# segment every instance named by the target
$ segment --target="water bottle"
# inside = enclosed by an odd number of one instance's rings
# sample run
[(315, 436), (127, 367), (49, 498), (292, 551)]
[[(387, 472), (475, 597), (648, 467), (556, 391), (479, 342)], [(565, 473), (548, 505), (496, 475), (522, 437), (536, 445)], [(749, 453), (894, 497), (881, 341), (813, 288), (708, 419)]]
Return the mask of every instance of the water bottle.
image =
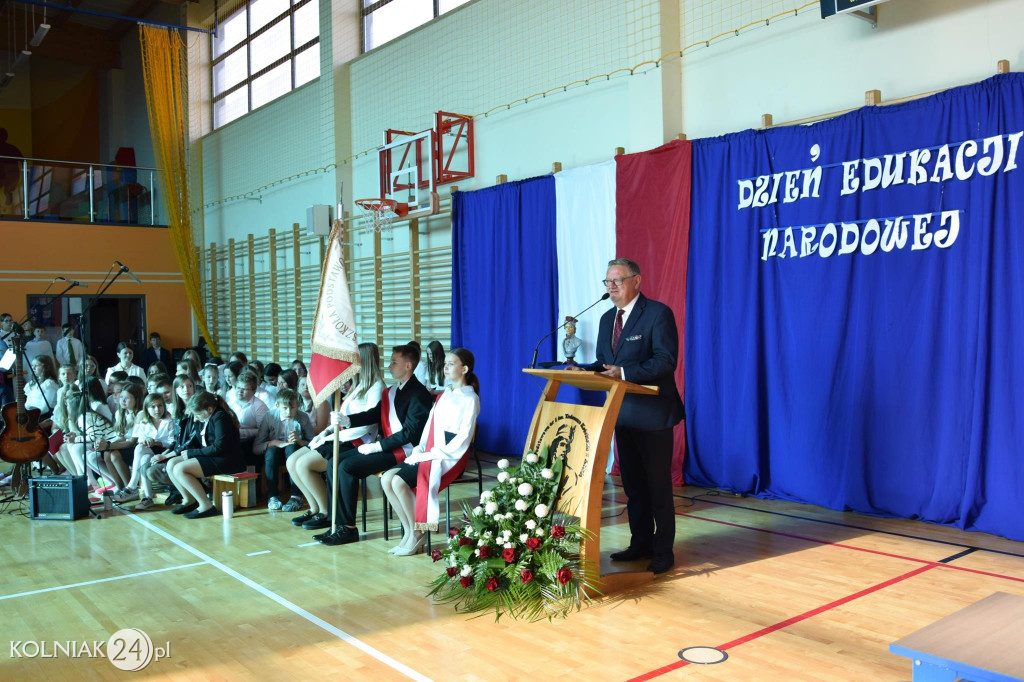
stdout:
[(233, 491), (227, 490), (222, 492), (222, 512), (226, 520), (232, 518), (234, 506)]
[(104, 492), (102, 497), (103, 501), (103, 506), (106, 511), (110, 511), (113, 509), (112, 496), (112, 492), (108, 490)]

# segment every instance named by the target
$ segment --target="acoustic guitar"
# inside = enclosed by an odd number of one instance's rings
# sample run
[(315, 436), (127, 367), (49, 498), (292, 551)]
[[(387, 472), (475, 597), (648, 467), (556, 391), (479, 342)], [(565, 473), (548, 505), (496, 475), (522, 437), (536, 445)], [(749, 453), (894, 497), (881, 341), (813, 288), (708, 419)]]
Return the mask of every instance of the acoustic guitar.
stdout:
[(13, 464), (25, 464), (42, 458), (48, 452), (48, 437), (39, 425), (40, 409), (26, 409), (22, 377), (23, 338), (16, 333), (10, 341), (16, 357), (13, 379), (14, 383), (16, 400), (3, 406), (0, 410), (4, 423), (0, 429), (0, 459)]

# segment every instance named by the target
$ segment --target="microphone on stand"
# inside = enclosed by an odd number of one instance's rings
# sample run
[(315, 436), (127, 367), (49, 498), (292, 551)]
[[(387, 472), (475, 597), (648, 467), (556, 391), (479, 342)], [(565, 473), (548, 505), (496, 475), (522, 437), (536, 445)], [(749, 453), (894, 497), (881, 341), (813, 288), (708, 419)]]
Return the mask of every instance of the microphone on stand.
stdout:
[[(565, 326), (565, 321), (557, 327), (539, 340), (534, 350), (530, 366), (531, 369), (536, 368), (537, 364), (537, 357), (540, 345), (548, 338), (557, 332)], [(601, 302), (608, 299), (611, 295), (606, 292), (600, 298), (573, 317), (578, 318), (583, 314)], [(541, 363), (550, 367), (562, 363)]]
[(62, 281), (67, 283), (71, 285), (72, 287), (76, 286), (84, 288), (88, 288), (88, 286), (76, 280), (72, 280), (62, 276), (59, 276), (54, 279), (54, 281)]
[(121, 271), (138, 284), (142, 284), (142, 281), (125, 265), (119, 261), (115, 260), (114, 264), (120, 267)]

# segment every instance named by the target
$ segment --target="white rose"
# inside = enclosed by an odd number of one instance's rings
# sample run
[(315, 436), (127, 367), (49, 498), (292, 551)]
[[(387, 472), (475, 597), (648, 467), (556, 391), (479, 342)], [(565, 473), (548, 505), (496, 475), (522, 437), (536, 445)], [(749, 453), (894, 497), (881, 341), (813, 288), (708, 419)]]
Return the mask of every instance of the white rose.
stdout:
[(539, 537), (543, 537), (546, 535), (546, 531), (544, 528), (538, 527), (535, 534)]
[(517, 490), (520, 496), (528, 496), (532, 494), (534, 490), (532, 485), (528, 482), (524, 482), (519, 485)]
[(513, 549), (513, 547), (514, 547), (512, 543), (506, 543), (504, 546), (505, 549)]
[(466, 577), (470, 576), (472, 572), (472, 568), (468, 564), (463, 566), (460, 572), (462, 577)]
[(515, 477), (510, 477), (508, 482), (514, 484), (520, 481), (521, 480)]
[(481, 494), (480, 499), (481, 501), (485, 501), (491, 497), (491, 490), (486, 490)]
[(528, 534), (524, 533), (519, 535), (519, 539), (520, 543), (524, 543), (528, 540), (529, 536)]
[(485, 531), (482, 535), (482, 537), (487, 538), (489, 538), (488, 539), (492, 537), (492, 533), (489, 531)]
[(480, 550), (478, 549), (476, 550), (474, 550), (474, 555), (478, 557), (480, 556)]
[(497, 511), (498, 507), (497, 503), (490, 501), (486, 503), (485, 509), (485, 513), (489, 515), (493, 515)]
[(495, 514), (493, 518), (495, 521), (499, 521), (499, 522), (504, 519), (504, 515), (499, 513)]
[(535, 454), (531, 452), (525, 456), (525, 460), (527, 463), (534, 464), (539, 461), (539, 457)]
[(512, 532), (511, 530), (506, 529), (502, 531), (502, 535), (506, 537), (507, 538), (511, 536)]
[(529, 504), (524, 500), (520, 499), (515, 502), (515, 506), (516, 510), (521, 511), (525, 511), (529, 508)]
[(534, 512), (538, 518), (544, 518), (548, 516), (549, 511), (548, 506), (543, 504), (540, 504), (535, 507)]
[(497, 475), (497, 479), (499, 483), (503, 483), (509, 480), (509, 475), (506, 471), (502, 471)]
[(548, 480), (552, 479), (554, 474), (552, 470), (548, 468), (546, 468), (541, 471), (541, 477)]
[(473, 514), (477, 516), (481, 515), (484, 511), (483, 507), (479, 506), (476, 506), (473, 510)]
[(525, 525), (527, 529), (532, 530), (537, 527), (537, 522), (531, 519), (525, 522)]
[(509, 460), (507, 459), (500, 459), (497, 464), (498, 468), (503, 470), (507, 469), (510, 465)]

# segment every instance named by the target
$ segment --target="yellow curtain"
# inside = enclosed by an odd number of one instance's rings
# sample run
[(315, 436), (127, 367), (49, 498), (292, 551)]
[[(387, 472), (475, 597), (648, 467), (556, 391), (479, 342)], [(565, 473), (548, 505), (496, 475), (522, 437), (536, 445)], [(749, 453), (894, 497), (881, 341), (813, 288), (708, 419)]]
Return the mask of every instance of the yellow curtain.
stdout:
[(140, 25), (140, 39), (144, 80), (151, 133), (155, 154), (163, 171), (159, 177), (167, 212), (171, 239), (183, 278), (188, 300), (195, 315), (200, 332), (207, 342), (211, 353), (217, 357), (219, 353), (208, 327), (201, 292), (200, 263), (198, 259), (189, 198), (188, 171), (189, 136), (188, 117), (188, 86), (186, 48), (176, 30)]

